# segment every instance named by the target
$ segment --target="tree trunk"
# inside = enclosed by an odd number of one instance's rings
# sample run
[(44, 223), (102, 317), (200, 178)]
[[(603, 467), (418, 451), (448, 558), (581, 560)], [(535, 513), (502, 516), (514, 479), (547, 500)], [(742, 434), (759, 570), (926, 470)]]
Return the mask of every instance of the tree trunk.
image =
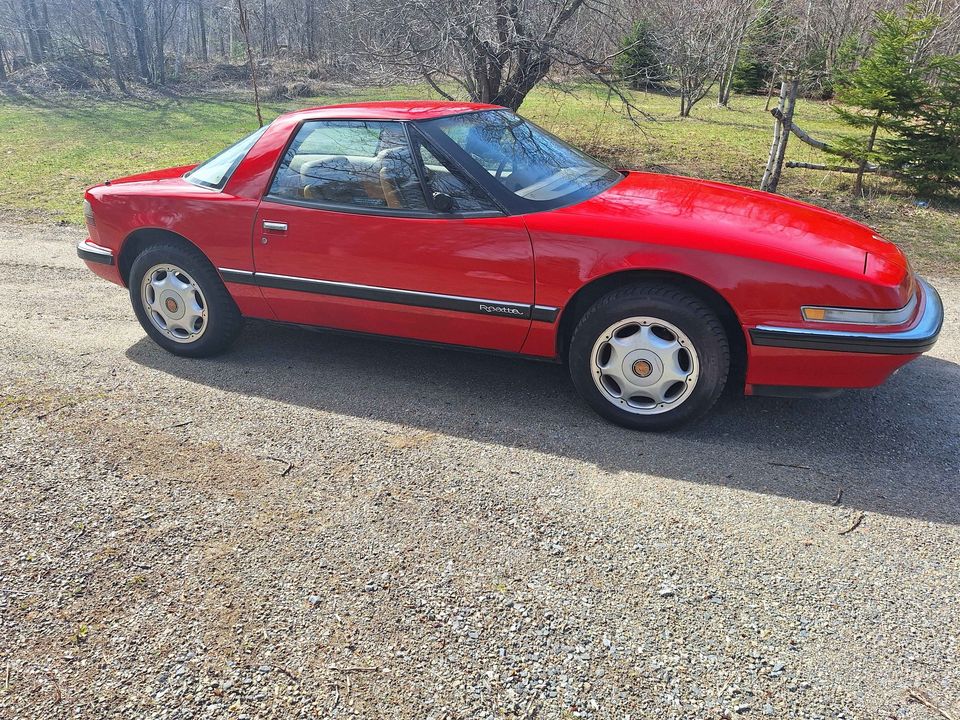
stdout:
[(306, 6), (306, 20), (304, 29), (306, 50), (307, 58), (312, 61), (317, 60), (317, 51), (315, 39), (315, 12), (314, 3), (308, 2)]
[(784, 78), (782, 82), (773, 140), (766, 169), (760, 186), (761, 190), (773, 193), (777, 192), (790, 133), (799, 84), (799, 79), (795, 78), (791, 82)]
[(7, 63), (5, 47), (2, 40), (2, 37), (0, 37), (0, 82), (6, 82), (8, 78), (6, 68), (6, 61)]
[(262, 16), (261, 39), (261, 57), (264, 58), (268, 56), (268, 37), (269, 33), (268, 22), (268, 13), (267, 0), (262, 0), (261, 7)]
[(164, 7), (163, 0), (154, 0), (154, 77), (157, 85), (164, 85), (166, 80), (165, 55)]
[[(489, 103), (507, 107), (514, 111), (518, 110), (527, 95), (539, 81), (545, 77), (550, 70), (551, 60), (549, 56), (537, 54), (532, 57), (528, 55), (522, 55), (518, 57), (516, 67), (502, 84), (500, 80), (500, 68), (498, 62), (492, 58), (486, 63), (482, 73), (485, 90), (490, 96)], [(478, 77), (477, 84), (481, 85)]]
[(244, 38), (248, 63), (251, 76), (257, 117), (259, 126), (263, 127), (263, 122), (260, 104), (259, 93), (256, 70), (250, 43), (249, 29), (248, 22), (244, 7), (241, 0), (236, 0), (238, 12), (238, 19)]
[(50, 29), (49, 14), (46, 2), (43, 2), (41, 6), (40, 24), (38, 28), (38, 35), (42, 52), (45, 58), (50, 55), (52, 47), (52, 37)]
[(234, 57), (235, 37), (233, 15), (231, 13), (228, 19), (228, 29), (229, 33), (228, 36), (228, 61), (232, 64)]
[(734, 73), (739, 58), (740, 48), (740, 42), (739, 40), (728, 65), (721, 74), (718, 98), (718, 104), (723, 107), (727, 107), (729, 103), (731, 92)]
[(95, 0), (94, 6), (103, 29), (105, 42), (107, 49), (109, 62), (119, 89), (122, 93), (127, 94), (127, 88), (123, 76), (122, 65), (117, 50), (112, 20), (107, 16), (101, 0)]
[(722, 107), (728, 107), (731, 92), (732, 76), (732, 69), (729, 74), (725, 72), (720, 81), (718, 96), (718, 105)]
[[(183, 23), (178, 25), (183, 29), (178, 31), (177, 27), (173, 27), (174, 62), (173, 66), (172, 81), (177, 82), (181, 76), (185, 54), (189, 52), (189, 17), (186, 11), (184, 13)], [(175, 4), (174, 9), (175, 18), (180, 6)]]
[(43, 62), (44, 56), (43, 47), (40, 41), (40, 36), (38, 29), (40, 19), (37, 10), (35, 0), (24, 0), (22, 9), (26, 22), (26, 34), (29, 46), (29, 54), (31, 62), (38, 64)]
[(196, 4), (198, 24), (199, 38), (200, 56), (203, 63), (207, 63), (209, 58), (207, 32), (204, 8), (201, 0), (197, 0)]
[(152, 81), (147, 46), (146, 21), (143, 0), (115, 0), (118, 9), (127, 13), (132, 27), (136, 52), (141, 78), (148, 83)]
[[(765, 171), (760, 184), (760, 189), (765, 191), (769, 190), (774, 167), (776, 162), (776, 158), (779, 151), (781, 136), (783, 129), (783, 125), (781, 120), (782, 114), (778, 113), (775, 117), (772, 140)], [(782, 80), (781, 84), (780, 97), (777, 109), (781, 113), (786, 104), (787, 86), (786, 80)]]
[(859, 164), (853, 191), (855, 195), (861, 196), (863, 192), (863, 177), (869, 163), (869, 158), (870, 154), (873, 150), (880, 122), (881, 114), (879, 111), (874, 120), (868, 140), (863, 159)]
[(771, 74), (769, 82), (768, 91), (765, 105), (764, 112), (769, 112), (769, 107), (772, 97), (775, 84), (775, 74)]

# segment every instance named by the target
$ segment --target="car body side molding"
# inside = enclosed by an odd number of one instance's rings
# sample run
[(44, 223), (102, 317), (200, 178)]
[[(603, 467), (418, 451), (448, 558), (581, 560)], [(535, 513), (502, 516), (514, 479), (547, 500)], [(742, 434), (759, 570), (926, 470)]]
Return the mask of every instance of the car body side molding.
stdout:
[(226, 282), (365, 300), (517, 319), (526, 319), (541, 322), (554, 323), (559, 313), (559, 308), (500, 300), (466, 297), (357, 284), (224, 268), (217, 268)]

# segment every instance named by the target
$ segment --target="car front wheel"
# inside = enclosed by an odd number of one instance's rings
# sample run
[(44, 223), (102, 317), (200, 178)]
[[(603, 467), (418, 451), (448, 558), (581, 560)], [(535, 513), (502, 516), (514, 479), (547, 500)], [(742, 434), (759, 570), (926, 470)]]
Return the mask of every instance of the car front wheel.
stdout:
[(576, 325), (569, 348), (569, 368), (573, 382), (581, 396), (602, 416), (615, 423), (632, 429), (656, 431), (672, 428), (700, 417), (712, 407), (722, 392), (729, 371), (730, 357), (729, 343), (722, 325), (716, 315), (702, 300), (673, 286), (651, 283), (618, 289), (602, 297), (587, 310)]
[(132, 265), (128, 284), (133, 308), (141, 325), (157, 344), (174, 354), (190, 357), (203, 357), (216, 354), (226, 349), (239, 332), (242, 322), (240, 313), (218, 274), (206, 258), (195, 248), (171, 242), (152, 246), (137, 256)]

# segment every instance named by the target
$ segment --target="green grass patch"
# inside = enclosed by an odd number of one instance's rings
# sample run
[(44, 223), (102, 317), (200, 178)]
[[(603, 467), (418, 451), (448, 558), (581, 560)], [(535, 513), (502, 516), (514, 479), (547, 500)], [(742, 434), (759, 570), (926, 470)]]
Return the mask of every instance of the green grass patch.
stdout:
[[(73, 224), (82, 222), (80, 203), (84, 187), (115, 177), (203, 160), (256, 127), (255, 115), (250, 102), (206, 97), (141, 100), (68, 99), (49, 102), (30, 97), (0, 97), (0, 168), (5, 182), (0, 186), (0, 209)], [(729, 110), (704, 99), (687, 119), (678, 118), (678, 99), (657, 93), (635, 93), (635, 103), (653, 118), (634, 124), (599, 87), (587, 85), (566, 89), (540, 88), (527, 97), (522, 114), (598, 157), (618, 165), (695, 176), (756, 187), (762, 174), (771, 138), (772, 117), (764, 110), (764, 97), (734, 96)], [(960, 208), (954, 200), (937, 199), (922, 207), (894, 181), (871, 177), (866, 198), (851, 197), (852, 176), (786, 168), (780, 190), (785, 194), (837, 210), (873, 226), (908, 250), (916, 266), (926, 273), (960, 275)], [(362, 100), (436, 97), (427, 87), (346, 89), (336, 94), (264, 105), (265, 120), (297, 107)], [(801, 100), (796, 111), (796, 122), (815, 137), (830, 140), (845, 130), (827, 103)], [(824, 155), (792, 138), (787, 159), (826, 163)]]

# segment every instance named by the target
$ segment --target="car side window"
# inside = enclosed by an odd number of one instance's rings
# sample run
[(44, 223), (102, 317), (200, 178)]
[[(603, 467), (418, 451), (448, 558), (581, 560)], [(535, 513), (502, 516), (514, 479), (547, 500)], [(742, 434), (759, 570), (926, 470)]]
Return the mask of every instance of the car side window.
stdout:
[(499, 212), (500, 209), (484, 190), (457, 168), (449, 163), (442, 160), (421, 141), (415, 139), (414, 144), (418, 151), (424, 171), (424, 179), (436, 210), (443, 211), (443, 207), (438, 207), (437, 195), (444, 195), (449, 198), (453, 205), (445, 212), (460, 213), (487, 212)]
[(301, 126), (284, 156), (269, 191), (271, 197), (315, 204), (353, 207), (358, 209), (407, 212), (427, 212), (428, 208), (412, 154), (402, 124), (395, 122), (361, 121), (308, 121)]

